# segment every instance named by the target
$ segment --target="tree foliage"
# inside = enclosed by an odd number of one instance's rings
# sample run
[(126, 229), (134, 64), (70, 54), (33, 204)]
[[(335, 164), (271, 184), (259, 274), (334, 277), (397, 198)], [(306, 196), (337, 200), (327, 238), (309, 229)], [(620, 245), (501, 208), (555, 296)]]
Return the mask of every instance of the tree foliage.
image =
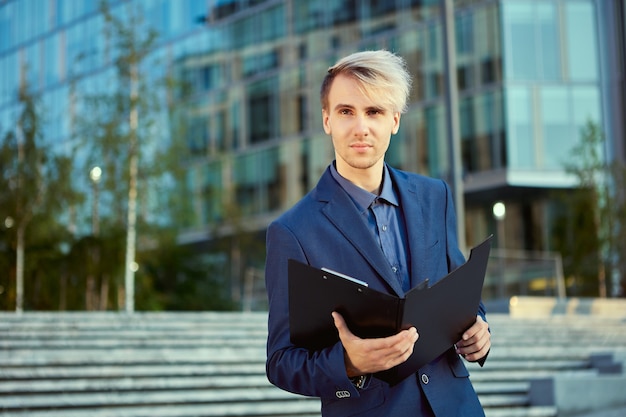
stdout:
[(575, 177), (578, 185), (576, 191), (568, 194), (565, 200), (569, 207), (570, 219), (567, 225), (557, 223), (563, 238), (559, 245), (564, 253), (565, 266), (571, 275), (588, 282), (584, 277), (593, 277), (598, 291), (591, 291), (588, 284), (584, 285), (592, 295), (615, 296), (624, 294), (624, 278), (626, 274), (626, 201), (624, 193), (626, 189), (626, 167), (617, 159), (608, 162), (605, 157), (605, 137), (599, 125), (589, 120), (581, 131), (581, 141), (572, 149), (570, 161), (565, 164), (566, 171)]
[[(69, 91), (72, 111), (70, 144), (77, 153), (66, 154), (49, 146), (41, 128), (45, 115), (27, 89), (20, 90), (21, 111), (13, 129), (3, 135), (0, 157), (0, 309), (15, 309), (17, 263), (19, 248), (29, 261), (24, 264), (25, 308), (32, 310), (116, 310), (124, 307), (124, 238), (128, 223), (127, 209), (132, 178), (131, 159), (136, 159), (137, 242), (136, 305), (143, 310), (208, 310), (233, 308), (227, 284), (206, 261), (206, 254), (178, 245), (176, 238), (180, 224), (190, 224), (186, 220), (189, 200), (184, 191), (185, 165), (181, 163), (186, 149), (168, 123), (174, 111), (171, 89), (179, 87), (155, 54), (158, 35), (143, 23), (138, 3), (119, 4), (114, 14), (103, 1), (100, 11), (103, 15), (109, 68), (100, 73), (110, 76), (100, 90), (94, 89), (94, 83), (82, 83), (79, 74), (74, 74)], [(95, 165), (102, 169), (102, 176), (99, 182), (89, 182), (87, 174)], [(18, 225), (24, 231), (22, 245), (18, 241)], [(134, 129), (132, 118), (133, 108), (136, 114)], [(99, 225), (89, 230), (88, 224)]]
[[(22, 84), (19, 89), (18, 98), (21, 108), (13, 128), (8, 130), (4, 136), (0, 150), (0, 218), (4, 222), (5, 256), (4, 262), (7, 266), (6, 287), (12, 289), (4, 300), (5, 308), (9, 308), (12, 303), (17, 311), (23, 310), (27, 301), (24, 297), (26, 283), (30, 284), (31, 295), (28, 299), (36, 298), (36, 290), (41, 287), (42, 274), (37, 271), (46, 271), (46, 264), (56, 262), (62, 244), (66, 242), (68, 235), (60, 225), (58, 218), (66, 207), (80, 201), (81, 197), (72, 187), (71, 178), (72, 156), (52, 151), (51, 147), (44, 136), (42, 112), (35, 97), (29, 90), (28, 85)], [(26, 251), (30, 244), (32, 248), (30, 260), (26, 264)], [(10, 260), (14, 255), (15, 261)]]
[[(196, 300), (187, 302), (187, 308), (225, 309), (226, 305), (221, 298), (197, 289), (212, 284), (206, 268), (200, 268), (196, 254), (177, 246), (173, 237), (185, 221), (188, 199), (180, 198), (184, 189), (182, 156), (185, 151), (177, 134), (168, 129), (174, 106), (172, 99), (175, 89), (180, 92), (180, 82), (170, 75), (155, 53), (159, 34), (144, 23), (138, 4), (121, 5), (124, 13), (113, 14), (106, 2), (102, 2), (100, 9), (105, 21), (105, 30), (112, 58), (111, 77), (102, 91), (79, 94), (78, 129), (85, 140), (82, 147), (86, 153), (84, 173), (94, 166), (101, 166), (103, 174), (99, 188), (100, 196), (99, 203), (103, 234), (108, 230), (127, 230), (130, 226), (131, 197), (136, 205), (137, 251), (136, 259), (139, 266), (135, 278), (136, 305), (141, 309), (184, 309), (185, 305), (181, 300)], [(104, 273), (103, 265), (93, 270), (97, 282), (89, 288), (104, 294), (103, 288), (109, 288), (118, 293), (125, 291), (121, 278), (124, 268)], [(118, 267), (124, 263), (123, 250), (128, 241), (117, 246), (117, 253), (110, 253), (106, 259), (116, 259)], [(102, 300), (105, 295), (92, 294), (92, 298)], [(118, 296), (116, 306), (123, 306)], [(102, 241), (106, 236), (101, 236), (95, 241)]]

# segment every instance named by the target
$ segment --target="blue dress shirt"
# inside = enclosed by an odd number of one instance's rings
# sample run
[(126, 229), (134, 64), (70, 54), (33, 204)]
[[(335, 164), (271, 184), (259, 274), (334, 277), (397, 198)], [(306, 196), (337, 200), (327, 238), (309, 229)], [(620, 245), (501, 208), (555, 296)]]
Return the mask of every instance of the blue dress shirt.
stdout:
[(402, 285), (403, 290), (407, 292), (411, 287), (409, 259), (405, 221), (398, 197), (386, 164), (384, 167), (382, 185), (380, 195), (372, 193), (357, 186), (339, 174), (333, 162), (331, 166), (331, 173), (334, 178), (352, 199), (365, 221), (384, 254), (392, 270)]

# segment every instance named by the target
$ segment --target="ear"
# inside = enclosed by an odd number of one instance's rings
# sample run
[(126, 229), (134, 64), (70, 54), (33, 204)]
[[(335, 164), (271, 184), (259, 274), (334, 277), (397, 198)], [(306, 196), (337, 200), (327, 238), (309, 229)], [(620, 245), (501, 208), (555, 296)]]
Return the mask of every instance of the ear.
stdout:
[(394, 134), (395, 135), (398, 131), (399, 130), (401, 114), (399, 112), (395, 112), (393, 118), (394, 122), (392, 130), (392, 134)]
[(327, 135), (331, 135), (331, 130), (329, 120), (330, 115), (329, 114), (326, 109), (322, 109), (322, 114), (323, 126), (324, 130)]

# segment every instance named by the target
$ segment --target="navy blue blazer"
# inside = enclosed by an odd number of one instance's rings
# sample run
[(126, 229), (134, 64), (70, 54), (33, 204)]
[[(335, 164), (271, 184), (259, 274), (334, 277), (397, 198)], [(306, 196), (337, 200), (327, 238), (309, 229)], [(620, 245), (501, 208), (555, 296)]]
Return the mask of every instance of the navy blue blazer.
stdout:
[[(325, 267), (356, 277), (367, 282), (371, 288), (400, 296), (404, 293), (390, 266), (349, 196), (334, 179), (327, 168), (314, 189), (294, 206), (269, 225), (267, 232), (266, 284), (269, 308), (266, 373), (270, 382), (286, 391), (322, 398), (322, 416), (418, 416), (425, 397), (437, 417), (484, 416), (479, 400), (469, 380), (469, 374), (462, 361), (452, 348), (416, 373), (416, 377), (410, 377), (392, 387), (377, 378), (370, 378), (364, 389), (356, 389), (346, 375), (343, 348), (340, 342), (323, 350), (312, 352), (292, 345), (289, 336), (287, 260), (292, 258), (319, 268)], [(432, 284), (466, 261), (457, 244), (456, 220), (451, 193), (444, 181), (388, 168), (398, 192), (406, 223), (411, 266), (411, 278), (413, 287), (428, 278)], [(478, 313), (486, 320), (482, 302)]]

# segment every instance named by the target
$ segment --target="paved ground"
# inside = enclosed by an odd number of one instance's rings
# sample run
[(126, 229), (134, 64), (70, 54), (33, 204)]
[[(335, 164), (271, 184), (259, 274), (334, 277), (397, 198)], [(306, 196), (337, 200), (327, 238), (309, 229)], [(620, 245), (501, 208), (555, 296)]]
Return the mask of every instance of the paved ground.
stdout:
[(585, 413), (575, 416), (580, 417), (626, 417), (626, 405), (624, 407), (598, 411)]

